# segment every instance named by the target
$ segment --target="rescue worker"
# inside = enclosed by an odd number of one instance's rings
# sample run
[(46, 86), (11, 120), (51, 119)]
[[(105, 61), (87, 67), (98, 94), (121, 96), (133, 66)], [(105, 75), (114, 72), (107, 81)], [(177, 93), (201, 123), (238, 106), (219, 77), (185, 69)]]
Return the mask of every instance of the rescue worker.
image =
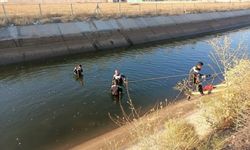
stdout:
[(114, 75), (113, 74), (112, 84), (114, 84), (114, 82), (118, 82), (116, 83), (120, 86), (124, 86), (124, 85), (126, 82), (126, 77), (119, 72), (120, 71), (116, 69)]
[(78, 77), (82, 77), (83, 76), (82, 71), (83, 73), (82, 65), (80, 64), (76, 66), (73, 71), (76, 76)]
[(204, 62), (199, 62), (195, 65), (197, 66), (192, 67), (190, 71), (189, 72), (189, 80), (188, 78), (190, 86), (194, 92), (194, 90), (198, 90), (198, 92), (202, 95), (204, 95), (202, 83), (202, 80), (206, 79), (204, 78), (211, 76), (209, 75), (204, 75), (199, 72), (201, 71), (204, 64), (202, 63)]
[(118, 81), (116, 80), (115, 80), (111, 87), (111, 93), (113, 96), (117, 96), (120, 97), (122, 93), (122, 87), (118, 85)]

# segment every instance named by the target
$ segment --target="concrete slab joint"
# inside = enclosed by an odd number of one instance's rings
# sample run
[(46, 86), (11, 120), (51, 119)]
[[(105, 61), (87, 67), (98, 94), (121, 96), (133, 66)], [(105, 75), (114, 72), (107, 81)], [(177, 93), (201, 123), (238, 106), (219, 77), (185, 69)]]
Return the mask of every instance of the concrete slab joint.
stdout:
[(123, 17), (123, 18), (103, 20), (95, 20), (66, 23), (56, 23), (40, 25), (14, 26), (0, 28), (0, 65), (32, 60), (37, 59), (53, 57), (98, 50), (126, 47), (136, 44), (140, 44), (162, 40), (192, 36), (220, 31), (243, 26), (250, 25), (250, 10), (239, 10), (241, 11), (221, 12), (215, 12), (195, 14), (189, 14), (170, 16), (161, 16), (129, 18)]

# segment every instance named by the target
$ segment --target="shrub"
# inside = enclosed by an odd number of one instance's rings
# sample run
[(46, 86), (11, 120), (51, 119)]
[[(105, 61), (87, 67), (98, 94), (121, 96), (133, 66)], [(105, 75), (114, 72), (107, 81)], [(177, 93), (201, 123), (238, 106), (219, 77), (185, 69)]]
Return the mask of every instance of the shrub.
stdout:
[(199, 142), (199, 138), (195, 131), (194, 127), (186, 122), (185, 120), (177, 119), (172, 119), (174, 120), (170, 120), (165, 123), (165, 129), (162, 135), (162, 149), (167, 149), (172, 150), (170, 149), (179, 150), (184, 150), (193, 149), (198, 146)]

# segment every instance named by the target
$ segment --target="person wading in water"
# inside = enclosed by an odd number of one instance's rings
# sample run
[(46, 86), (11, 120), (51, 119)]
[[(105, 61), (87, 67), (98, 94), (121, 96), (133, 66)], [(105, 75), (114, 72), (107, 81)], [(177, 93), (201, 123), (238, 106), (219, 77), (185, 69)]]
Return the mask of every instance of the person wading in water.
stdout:
[(123, 88), (122, 87), (126, 86), (126, 77), (119, 72), (120, 71), (116, 69), (112, 79), (111, 92), (111, 93), (115, 98), (116, 100), (120, 100), (122, 95)]
[(120, 71), (116, 69), (114, 74), (113, 77), (112, 81), (112, 85), (115, 83), (113, 82), (118, 82), (116, 83), (120, 86), (124, 86), (125, 83), (126, 85), (126, 77), (119, 72)]
[(83, 73), (82, 65), (80, 64), (76, 66), (73, 71), (75, 75), (79, 78), (83, 76), (82, 71)]
[(111, 91), (112, 97), (113, 95), (116, 101), (117, 99), (117, 101), (121, 99), (122, 91), (122, 87), (118, 85), (118, 84), (117, 80), (115, 80), (111, 87)]

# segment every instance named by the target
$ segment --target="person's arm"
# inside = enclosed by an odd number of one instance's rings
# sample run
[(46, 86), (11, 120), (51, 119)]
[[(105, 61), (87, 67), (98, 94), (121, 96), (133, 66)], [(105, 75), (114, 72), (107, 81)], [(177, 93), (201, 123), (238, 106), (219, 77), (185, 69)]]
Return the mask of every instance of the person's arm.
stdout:
[(114, 85), (115, 79), (114, 75), (113, 74), (112, 81), (112, 85)]
[(122, 75), (121, 76), (124, 82), (125, 80), (126, 82), (126, 76)]
[(210, 74), (206, 74), (205, 76), (205, 74), (201, 74), (201, 78), (204, 79), (211, 77), (211, 75)]
[(127, 81), (126, 76), (123, 75), (121, 76), (123, 81), (126, 86), (127, 86), (128, 82)]
[(194, 73), (194, 80), (196, 84), (200, 83), (200, 81), (201, 77), (199, 73)]
[(114, 95), (114, 85), (112, 85), (110, 89), (112, 95)]

